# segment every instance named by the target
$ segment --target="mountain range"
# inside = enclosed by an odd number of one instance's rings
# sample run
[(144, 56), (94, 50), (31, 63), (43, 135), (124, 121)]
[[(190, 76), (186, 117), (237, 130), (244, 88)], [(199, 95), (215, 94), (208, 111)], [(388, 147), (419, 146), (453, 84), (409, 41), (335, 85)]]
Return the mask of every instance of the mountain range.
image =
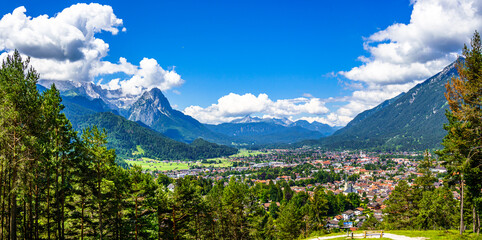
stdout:
[[(300, 120), (293, 122), (286, 118), (281, 119), (246, 116), (227, 123), (215, 125), (202, 123), (178, 110), (173, 109), (161, 90), (155, 88), (145, 91), (140, 96), (124, 95), (118, 90), (107, 90), (92, 83), (78, 83), (66, 81), (40, 81), (41, 86), (48, 87), (54, 82), (61, 93), (65, 107), (64, 111), (77, 129), (87, 126), (86, 123), (107, 126), (116, 133), (110, 136), (112, 142), (120, 144), (125, 154), (135, 152), (138, 146), (148, 149), (154, 149), (138, 139), (134, 141), (129, 134), (153, 135), (147, 139), (161, 139), (158, 144), (166, 144), (165, 139), (188, 145), (193, 142), (199, 143), (199, 139), (219, 144), (234, 146), (247, 146), (277, 144), (290, 144), (298, 142), (303, 145), (309, 144), (334, 149), (368, 149), (391, 150), (422, 150), (440, 147), (440, 143), (445, 133), (442, 126), (446, 122), (445, 113), (448, 106), (444, 97), (445, 85), (450, 78), (457, 75), (455, 61), (437, 74), (412, 88), (407, 92), (401, 94), (359, 114), (343, 128), (332, 127), (323, 123)], [(107, 123), (106, 118), (121, 125), (130, 127), (131, 131), (124, 131)], [(164, 154), (146, 151), (150, 154), (160, 156)], [(121, 139), (130, 139), (128, 144), (122, 143)], [(192, 156), (181, 156), (188, 158), (196, 158)], [(126, 146), (131, 146), (126, 151)]]
[(317, 122), (310, 123), (304, 120), (300, 120), (293, 122), (286, 118), (281, 119), (269, 118), (262, 118), (247, 116), (243, 118), (237, 119), (229, 123), (224, 123), (216, 125), (206, 125), (211, 131), (218, 133), (246, 142), (250, 142), (254, 144), (291, 143), (308, 139), (314, 139), (330, 135), (338, 128), (334, 128), (328, 125)]
[[(258, 144), (277, 143), (292, 143), (308, 139), (314, 139), (334, 133), (334, 129), (327, 125), (315, 122), (311, 124), (305, 121), (292, 122), (287, 119), (263, 119), (247, 117), (252, 120), (240, 119), (230, 123), (215, 125), (203, 124), (191, 117), (179, 111), (172, 108), (168, 100), (159, 89), (155, 88), (146, 91), (140, 96), (124, 96), (117, 90), (106, 90), (92, 83), (80, 83), (68, 81), (50, 81), (40, 80), (39, 85), (39, 90), (47, 88), (54, 84), (61, 93), (65, 107), (64, 112), (71, 121), (75, 129), (79, 131), (88, 126), (96, 125), (106, 129), (108, 133), (109, 147), (116, 148), (120, 155), (130, 157), (141, 148), (145, 156), (160, 158), (189, 159), (197, 159), (209, 156), (207, 149), (214, 153), (213, 158), (233, 151), (228, 147), (224, 148), (216, 144), (242, 146), (250, 146)], [(176, 151), (166, 152), (166, 147), (190, 153), (186, 155)], [(196, 151), (189, 148), (192, 144), (196, 144)], [(148, 143), (144, 139), (149, 139)]]
[(458, 75), (456, 67), (458, 61), (464, 61), (460, 57), (458, 60), (446, 67), (440, 72), (414, 87), (407, 92), (385, 101), (374, 108), (363, 112), (358, 115), (343, 128), (337, 131), (331, 136), (315, 141), (304, 142), (303, 144), (317, 145), (332, 149), (356, 149), (393, 150), (420, 150), (440, 148), (440, 144), (446, 132), (443, 128), (443, 124), (447, 122), (445, 113), (448, 108), (447, 102), (444, 96), (445, 91), (445, 84), (453, 77)]

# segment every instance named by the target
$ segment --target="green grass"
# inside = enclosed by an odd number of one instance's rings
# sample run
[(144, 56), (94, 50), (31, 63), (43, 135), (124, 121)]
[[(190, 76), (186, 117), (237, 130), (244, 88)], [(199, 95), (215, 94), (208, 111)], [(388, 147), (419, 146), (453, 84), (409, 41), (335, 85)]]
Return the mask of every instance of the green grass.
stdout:
[(148, 158), (142, 158), (142, 160), (141, 161), (133, 160), (126, 160), (127, 163), (131, 165), (138, 165), (142, 167), (142, 169), (144, 169), (150, 171), (157, 171), (155, 170), (161, 171), (178, 170), (189, 169), (190, 164), (194, 164), (196, 163), (188, 162), (169, 162), (167, 163), (152, 159)]
[[(344, 230), (339, 231), (341, 232), (323, 233), (322, 231), (316, 232), (311, 233), (309, 237), (304, 240), (314, 239), (312, 238), (316, 239), (316, 237), (323, 237), (336, 236), (340, 236), (340, 238), (334, 238), (337, 239), (345, 239), (347, 234)], [(361, 233), (363, 232), (361, 231), (355, 231), (354, 234)]]
[[(205, 168), (210, 167), (218, 168), (231, 167), (233, 164), (230, 158), (239, 157), (245, 157), (254, 156), (267, 153), (259, 151), (253, 151), (244, 149), (240, 149), (238, 153), (225, 158), (224, 157), (207, 159), (207, 161), (213, 161), (216, 163), (209, 163), (191, 162), (187, 161), (183, 162), (170, 162), (166, 163), (153, 159), (143, 157), (141, 161), (135, 160), (125, 160), (125, 162), (131, 165), (138, 165), (142, 167), (142, 169), (149, 171), (164, 171), (179, 170), (188, 169), (192, 165), (200, 166)], [(137, 151), (133, 151), (133, 155), (140, 155), (145, 153), (141, 146), (137, 146)], [(221, 163), (218, 162), (221, 161)]]
[[(173, 161), (169, 162), (164, 162), (157, 160), (144, 157), (143, 156), (142, 160), (125, 160), (125, 162), (131, 165), (139, 165), (142, 169), (150, 171), (165, 171), (178, 170), (189, 169), (189, 167), (193, 165), (205, 167), (228, 167), (232, 166), (232, 162), (229, 161), (229, 159), (219, 158), (208, 159), (211, 161), (215, 161), (215, 164), (211, 163), (211, 164), (183, 161), (178, 162)], [(221, 163), (217, 162), (221, 159)]]
[[(197, 165), (199, 166), (199, 165), (203, 167), (213, 167), (218, 168), (227, 167), (231, 167), (233, 165), (231, 161), (229, 159), (225, 158), (210, 158), (212, 159), (207, 159), (207, 161), (215, 161), (216, 163), (217, 164), (202, 163)], [(221, 163), (217, 163), (220, 161), (221, 161)]]
[(434, 240), (451, 239), (482, 239), (482, 235), (478, 237), (477, 237), (476, 233), (472, 233), (471, 231), (467, 231), (461, 236), (459, 235), (459, 231), (457, 230), (446, 230), (448, 231), (440, 230), (427, 230), (423, 231), (409, 230), (393, 230), (391, 231), (387, 231), (385, 232), (390, 233), (412, 237), (424, 237), (428, 239)]
[(244, 149), (240, 149), (238, 153), (230, 156), (231, 157), (247, 157), (259, 155), (266, 154), (270, 153), (269, 152), (253, 151)]
[(145, 154), (145, 152), (140, 145), (138, 145), (136, 146), (137, 150), (138, 151), (135, 151), (131, 154), (135, 156), (136, 155), (141, 155)]

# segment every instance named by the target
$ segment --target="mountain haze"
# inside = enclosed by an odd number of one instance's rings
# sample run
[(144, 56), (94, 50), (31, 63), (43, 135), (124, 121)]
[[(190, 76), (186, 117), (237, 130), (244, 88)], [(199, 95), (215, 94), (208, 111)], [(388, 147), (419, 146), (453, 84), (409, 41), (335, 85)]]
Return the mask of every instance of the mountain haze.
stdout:
[(328, 125), (317, 122), (310, 123), (303, 120), (293, 122), (286, 118), (279, 119), (273, 118), (264, 118), (252, 117), (248, 115), (242, 118), (233, 120), (229, 123), (224, 123), (216, 125), (212, 125), (206, 124), (207, 127), (214, 132), (229, 136), (237, 139), (241, 141), (249, 142), (253, 144), (262, 144), (293, 143), (304, 140), (311, 139), (316, 139), (325, 136), (331, 135), (336, 129)]

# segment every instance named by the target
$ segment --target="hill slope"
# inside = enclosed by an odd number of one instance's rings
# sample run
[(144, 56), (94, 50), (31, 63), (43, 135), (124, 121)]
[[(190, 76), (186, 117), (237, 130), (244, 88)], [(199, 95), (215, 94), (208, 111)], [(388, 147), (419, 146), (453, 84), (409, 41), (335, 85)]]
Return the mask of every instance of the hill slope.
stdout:
[(166, 137), (161, 134), (138, 123), (126, 119), (120, 116), (110, 112), (100, 112), (95, 114), (79, 116), (73, 123), (74, 129), (81, 129), (91, 126), (96, 125), (100, 128), (106, 128), (108, 139), (108, 147), (116, 149), (117, 154), (127, 157), (134, 157), (133, 153), (140, 148), (145, 152), (140, 155), (136, 155), (137, 157), (144, 156), (160, 159), (187, 159), (191, 160), (224, 156), (235, 154), (237, 150), (233, 148), (215, 144), (199, 139), (190, 144), (179, 142)]
[(457, 74), (456, 67), (454, 62), (439, 73), (412, 88), (408, 92), (386, 101), (374, 108), (361, 113), (345, 127), (339, 130), (329, 137), (310, 143), (330, 148), (349, 149), (368, 149), (391, 150), (420, 150), (436, 148), (440, 147), (440, 143), (447, 132), (443, 129), (443, 124), (446, 123), (445, 111), (448, 107), (444, 96), (445, 88), (444, 86), (451, 77)]
[[(191, 144), (182, 143), (171, 139), (141, 123), (130, 121), (119, 115), (100, 99), (93, 99), (91, 100), (84, 96), (63, 96), (63, 103), (65, 107), (63, 111), (72, 124), (74, 128), (80, 132), (84, 128), (96, 125), (100, 128), (106, 128), (108, 136), (108, 147), (116, 149), (118, 155), (124, 157), (148, 157), (162, 159), (188, 159), (192, 160), (197, 159), (217, 157), (230, 155), (236, 153), (236, 149), (207, 142), (200, 139), (196, 140)], [(138, 155), (133, 155), (140, 148), (145, 153)]]

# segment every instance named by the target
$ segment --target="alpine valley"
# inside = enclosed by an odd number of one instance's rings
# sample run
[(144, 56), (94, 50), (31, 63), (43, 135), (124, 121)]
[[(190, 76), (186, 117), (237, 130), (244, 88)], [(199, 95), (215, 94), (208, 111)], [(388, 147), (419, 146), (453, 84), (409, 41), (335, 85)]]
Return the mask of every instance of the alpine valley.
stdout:
[[(64, 112), (71, 121), (75, 129), (80, 130), (85, 127), (95, 125), (107, 130), (110, 147), (116, 148), (120, 155), (129, 157), (143, 149), (143, 155), (160, 159), (197, 159), (211, 157), (224, 156), (235, 152), (234, 147), (249, 147), (267, 145), (310, 145), (333, 149), (413, 150), (419, 150), (439, 148), (445, 132), (442, 126), (446, 121), (445, 113), (447, 105), (444, 95), (446, 82), (457, 74), (455, 61), (439, 73), (417, 85), (407, 92), (385, 101), (372, 109), (362, 112), (343, 128), (331, 126), (317, 122), (310, 123), (304, 120), (292, 121), (288, 119), (261, 118), (249, 116), (218, 125), (204, 124), (178, 110), (173, 109), (161, 90), (155, 88), (145, 91), (141, 96), (125, 95), (115, 90), (106, 90), (92, 83), (77, 83), (66, 81), (39, 81), (39, 90), (45, 89), (55, 83), (56, 88), (60, 90), (65, 107)], [(167, 149), (179, 149), (179, 152)]]
[(231, 155), (237, 151), (234, 147), (249, 147), (270, 144), (289, 144), (310, 139), (316, 139), (330, 135), (339, 128), (316, 122), (311, 123), (301, 120), (294, 122), (287, 119), (262, 119), (250, 116), (227, 123), (217, 125), (203, 124), (191, 117), (179, 111), (172, 108), (168, 100), (158, 88), (149, 89), (139, 96), (123, 95), (120, 91), (104, 89), (92, 83), (82, 83), (66, 81), (50, 81), (40, 80), (38, 87), (41, 92), (53, 84), (60, 91), (65, 108), (63, 111), (70, 120), (74, 128), (80, 132), (83, 128), (96, 125), (107, 130), (108, 147), (116, 149), (118, 155), (126, 157), (143, 156), (159, 159), (199, 159)]

